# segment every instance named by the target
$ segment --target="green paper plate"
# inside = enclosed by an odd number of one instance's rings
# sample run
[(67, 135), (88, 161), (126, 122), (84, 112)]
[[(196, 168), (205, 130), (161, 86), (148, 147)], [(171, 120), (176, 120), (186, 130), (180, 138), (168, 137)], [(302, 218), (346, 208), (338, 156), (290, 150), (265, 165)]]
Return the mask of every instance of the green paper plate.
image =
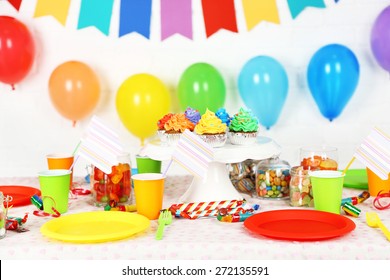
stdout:
[(367, 176), (366, 169), (349, 169), (351, 170), (347, 170), (346, 175), (344, 179), (344, 187), (349, 188), (361, 189), (366, 190), (368, 189), (368, 181)]

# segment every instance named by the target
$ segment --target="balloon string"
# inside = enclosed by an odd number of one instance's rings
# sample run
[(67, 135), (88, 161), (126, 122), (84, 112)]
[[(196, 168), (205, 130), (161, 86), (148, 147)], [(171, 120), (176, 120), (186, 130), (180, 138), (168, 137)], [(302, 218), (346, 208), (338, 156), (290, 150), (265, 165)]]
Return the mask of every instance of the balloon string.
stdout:
[(72, 124), (73, 129), (76, 125), (76, 123), (75, 119), (72, 123)]
[(14, 92), (15, 89), (15, 85), (13, 84), (11, 84), (11, 87)]

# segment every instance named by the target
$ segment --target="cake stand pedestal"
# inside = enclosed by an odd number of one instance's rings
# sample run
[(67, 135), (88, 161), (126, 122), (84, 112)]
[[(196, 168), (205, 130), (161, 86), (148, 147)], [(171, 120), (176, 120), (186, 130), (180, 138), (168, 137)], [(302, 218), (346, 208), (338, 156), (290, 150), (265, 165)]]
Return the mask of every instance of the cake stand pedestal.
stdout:
[[(266, 137), (258, 137), (256, 143), (246, 146), (233, 145), (228, 143), (222, 147), (214, 148), (214, 160), (210, 162), (206, 173), (203, 178), (194, 177), (189, 187), (183, 195), (179, 199), (178, 203), (201, 202), (221, 201), (232, 200), (243, 200), (242, 196), (236, 189), (231, 182), (228, 169), (226, 164), (241, 162), (248, 159), (259, 160), (279, 156), (281, 150), (280, 146), (271, 139)], [(156, 160), (171, 160), (172, 154), (175, 146), (163, 146), (158, 143), (149, 143), (143, 149), (142, 154)]]

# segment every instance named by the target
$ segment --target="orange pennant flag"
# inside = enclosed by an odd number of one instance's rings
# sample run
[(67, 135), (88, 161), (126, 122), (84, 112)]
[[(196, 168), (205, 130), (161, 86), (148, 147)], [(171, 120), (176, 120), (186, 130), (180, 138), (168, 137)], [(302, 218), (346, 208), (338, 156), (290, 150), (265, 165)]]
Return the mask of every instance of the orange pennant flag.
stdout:
[(271, 22), (278, 24), (280, 23), (277, 5), (275, 0), (242, 0), (243, 8), (247, 26), (248, 30), (252, 29), (263, 20)]
[(69, 10), (69, 8), (71, 0), (37, 0), (37, 3), (35, 11), (34, 17), (48, 16), (52, 16), (58, 20), (61, 24), (65, 26)]

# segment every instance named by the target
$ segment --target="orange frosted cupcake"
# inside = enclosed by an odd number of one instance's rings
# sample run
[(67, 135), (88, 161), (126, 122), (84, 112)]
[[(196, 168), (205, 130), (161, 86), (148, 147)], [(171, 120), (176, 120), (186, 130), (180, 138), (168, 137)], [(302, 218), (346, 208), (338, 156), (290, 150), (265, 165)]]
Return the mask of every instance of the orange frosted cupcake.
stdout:
[(222, 120), (215, 115), (215, 113), (207, 109), (205, 113), (201, 117), (197, 125), (195, 126), (194, 131), (202, 140), (209, 144), (213, 147), (220, 147), (224, 145), (227, 139), (226, 132), (227, 128), (226, 124), (222, 122)]
[(157, 126), (157, 133), (161, 141), (164, 142), (165, 140), (164, 133), (165, 135), (165, 130), (164, 126), (167, 121), (169, 121), (174, 114), (170, 113), (169, 113), (165, 115), (159, 120), (158, 119)]
[(165, 132), (163, 136), (165, 142), (169, 145), (175, 144), (180, 138), (181, 134), (187, 129), (191, 131), (193, 131), (195, 126), (191, 121), (187, 119), (184, 113), (177, 113), (179, 114), (175, 114), (164, 124), (164, 128)]

